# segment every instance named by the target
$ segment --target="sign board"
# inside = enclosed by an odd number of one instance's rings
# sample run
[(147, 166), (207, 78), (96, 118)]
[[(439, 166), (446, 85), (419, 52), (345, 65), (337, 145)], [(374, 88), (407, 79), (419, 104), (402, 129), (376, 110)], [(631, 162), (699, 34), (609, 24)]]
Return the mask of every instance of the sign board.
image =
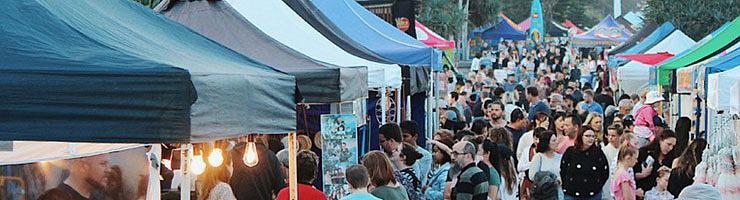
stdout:
[(322, 163), (323, 192), (329, 200), (338, 200), (349, 194), (349, 186), (345, 179), (345, 171), (348, 167), (358, 163), (357, 132), (356, 116), (349, 114), (329, 114), (327, 115), (321, 115), (321, 134), (323, 146), (321, 159)]

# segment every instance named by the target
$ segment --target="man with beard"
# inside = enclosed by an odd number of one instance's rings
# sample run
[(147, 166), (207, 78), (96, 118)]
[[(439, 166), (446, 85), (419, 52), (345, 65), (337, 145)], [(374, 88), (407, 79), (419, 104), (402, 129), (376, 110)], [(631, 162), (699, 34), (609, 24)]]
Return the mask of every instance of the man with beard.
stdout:
[(467, 141), (462, 141), (453, 145), (452, 159), (457, 166), (461, 169), (461, 173), (457, 176), (457, 181), (455, 185), (452, 189), (451, 195), (453, 199), (464, 200), (483, 200), (487, 199), (489, 189), (487, 172), (485, 172), (476, 166), (475, 158), (476, 154), (476, 149), (475, 145)]
[(110, 170), (107, 154), (74, 159), (69, 161), (69, 177), (56, 187), (43, 193), (39, 198), (41, 200), (77, 200), (102, 199), (100, 192), (106, 187), (108, 174)]
[(488, 117), (491, 121), (491, 125), (493, 128), (506, 126), (507, 122), (507, 121), (503, 119), (504, 108), (504, 104), (499, 101), (493, 101), (493, 102), (487, 105), (487, 111)]
[(401, 145), (403, 141), (402, 138), (402, 131), (399, 125), (393, 123), (389, 123), (381, 126), (378, 132), (379, 142), (383, 151), (390, 157), (396, 151), (400, 151)]

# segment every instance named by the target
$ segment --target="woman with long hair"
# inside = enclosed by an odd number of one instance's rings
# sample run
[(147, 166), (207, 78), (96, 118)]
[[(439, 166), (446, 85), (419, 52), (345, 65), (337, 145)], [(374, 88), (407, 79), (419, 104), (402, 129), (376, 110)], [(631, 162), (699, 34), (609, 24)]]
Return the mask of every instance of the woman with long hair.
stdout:
[[(221, 157), (223, 157), (223, 162), (220, 166), (216, 167), (206, 164), (206, 169), (202, 174), (198, 176), (198, 182), (202, 184), (198, 191), (199, 191), (198, 200), (236, 200), (236, 198), (229, 183), (233, 172), (233, 168), (231, 158), (227, 153), (227, 151), (221, 151)], [(211, 149), (207, 149), (210, 153), (216, 153)]]
[[(540, 171), (548, 171), (558, 175), (558, 179), (560, 180), (560, 165), (562, 156), (556, 152), (558, 145), (558, 140), (554, 132), (550, 131), (546, 131), (542, 133), (542, 134), (537, 145), (536, 152), (537, 152), (533, 158), (529, 167), (529, 171), (528, 173), (529, 177), (534, 177), (535, 174)], [(560, 200), (564, 197), (562, 194), (562, 188), (559, 189), (559, 194)]]
[(704, 138), (699, 138), (694, 140), (682, 154), (681, 156), (677, 158), (678, 162), (674, 166), (669, 177), (668, 184), (668, 190), (672, 195), (677, 197), (684, 188), (690, 185), (694, 182), (693, 178), (695, 174), (695, 169), (698, 164), (702, 161), (703, 152), (707, 146), (707, 142)]
[(384, 152), (376, 150), (368, 152), (364, 155), (361, 162), (368, 170), (371, 182), (370, 193), (379, 198), (385, 200), (409, 200), (406, 188), (397, 181), (390, 161)]
[(583, 129), (577, 134), (575, 145), (567, 149), (564, 154), (560, 166), (561, 170), (560, 172), (563, 182), (563, 190), (567, 199), (602, 199), (601, 191), (609, 176), (608, 160), (601, 149), (595, 142), (596, 135), (594, 131), (589, 129)]
[(498, 188), (500, 187), (502, 180), (500, 175), (498, 169), (494, 167), (494, 162), (491, 158), (492, 154), (497, 150), (497, 145), (490, 140), (486, 139), (481, 142), (478, 146), (477, 156), (482, 162), (488, 166), (488, 172), (483, 172), (488, 175), (489, 180), (488, 183), (489, 187), (488, 192), (488, 199), (499, 199)]
[(605, 142), (603, 135), (603, 119), (600, 113), (592, 112), (587, 115), (587, 116), (582, 126), (585, 128), (590, 129), (596, 134), (596, 144), (598, 144), (602, 146), (606, 144), (608, 142)]
[(521, 155), (518, 159), (517, 170), (520, 174), (518, 175), (523, 178), (521, 185), (520, 192), (520, 199), (530, 199), (530, 192), (533, 186), (532, 177), (527, 176), (531, 161), (536, 153), (536, 149), (539, 143), (539, 139), (542, 135), (548, 129), (540, 127), (538, 127), (533, 130), (533, 142), (530, 146), (528, 150)]
[[(680, 117), (676, 122), (675, 127), (675, 131), (677, 138), (676, 144), (674, 148), (680, 151), (675, 151), (676, 155), (675, 156), (677, 157), (681, 155), (688, 145), (689, 147), (689, 133), (691, 130), (691, 125), (692, 127), (691, 120), (687, 117)], [(677, 164), (678, 160), (677, 159), (673, 161), (673, 165)], [(676, 196), (678, 195), (673, 195)]]
[(514, 153), (508, 148), (502, 145), (496, 145), (495, 148), (491, 148), (491, 151), (488, 158), (491, 162), (496, 171), (498, 171), (500, 176), (500, 184), (498, 188), (498, 192), (499, 199), (504, 200), (512, 200), (517, 199), (518, 191), (518, 181), (513, 160)]
[(638, 164), (633, 167), (635, 174), (637, 185), (637, 187), (645, 191), (649, 191), (656, 185), (657, 173), (661, 167), (671, 168), (674, 157), (674, 146), (676, 142), (676, 134), (670, 130), (665, 130), (658, 134), (651, 143), (639, 150)]

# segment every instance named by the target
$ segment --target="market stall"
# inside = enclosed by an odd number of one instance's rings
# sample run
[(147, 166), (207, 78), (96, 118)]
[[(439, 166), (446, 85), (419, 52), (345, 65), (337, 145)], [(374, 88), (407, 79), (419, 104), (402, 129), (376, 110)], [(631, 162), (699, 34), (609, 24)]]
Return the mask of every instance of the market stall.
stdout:
[(574, 47), (584, 48), (601, 47), (605, 47), (616, 46), (628, 40), (628, 39), (632, 34), (620, 26), (610, 14), (595, 26), (588, 31), (578, 35), (574, 36), (572, 40)]

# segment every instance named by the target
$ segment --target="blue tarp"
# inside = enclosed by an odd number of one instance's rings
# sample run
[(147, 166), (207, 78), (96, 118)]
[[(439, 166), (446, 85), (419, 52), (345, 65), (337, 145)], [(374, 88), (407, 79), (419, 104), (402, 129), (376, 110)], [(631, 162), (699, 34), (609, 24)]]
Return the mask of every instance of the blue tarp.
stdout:
[(606, 47), (615, 46), (629, 39), (632, 34), (628, 31), (621, 27), (615, 19), (610, 15), (609, 15), (598, 24), (590, 30), (582, 34), (574, 36), (573, 41), (573, 45), (576, 47)]
[(482, 34), (482, 38), (490, 44), (496, 44), (500, 39), (513, 40), (526, 40), (527, 34), (518, 30), (510, 25), (509, 23), (504, 20), (499, 18), (499, 22), (494, 26), (485, 30)]
[(474, 29), (470, 31), (469, 35), (469, 39), (475, 38), (476, 36), (481, 34), (486, 30), (494, 26), (494, 24), (489, 22), (480, 27), (474, 28)]
[[(676, 28), (669, 22), (664, 22), (660, 27), (656, 28), (653, 32), (640, 42), (629, 48), (619, 54), (636, 54), (643, 53), (651, 48), (670, 35)], [(626, 64), (629, 60), (612, 56), (611, 55), (608, 62), (608, 66), (612, 67), (616, 67), (620, 65)]]
[(295, 82), (294, 78), (232, 51), (130, 0), (85, 1), (31, 0), (6, 1), (0, 10), (0, 73), (0, 140), (70, 141), (77, 142), (123, 142), (146, 143), (173, 142), (200, 142), (252, 133), (286, 133), (295, 130)]
[(706, 66), (707, 74), (709, 74), (721, 72), (729, 70), (734, 68), (738, 66), (740, 66), (740, 48), (738, 48), (727, 54), (721, 56), (715, 60), (710, 62), (705, 65)]
[(417, 65), (430, 66), (435, 70), (441, 70), (441, 61), (437, 55), (440, 53), (418, 41), (390, 24), (384, 21), (353, 0), (337, 0), (333, 1), (319, 0), (308, 1), (314, 6), (314, 11), (316, 15), (323, 15), (326, 19), (326, 23), (332, 23), (337, 30), (342, 32), (350, 39), (366, 47), (373, 52), (391, 61), (396, 64), (409, 65)]

